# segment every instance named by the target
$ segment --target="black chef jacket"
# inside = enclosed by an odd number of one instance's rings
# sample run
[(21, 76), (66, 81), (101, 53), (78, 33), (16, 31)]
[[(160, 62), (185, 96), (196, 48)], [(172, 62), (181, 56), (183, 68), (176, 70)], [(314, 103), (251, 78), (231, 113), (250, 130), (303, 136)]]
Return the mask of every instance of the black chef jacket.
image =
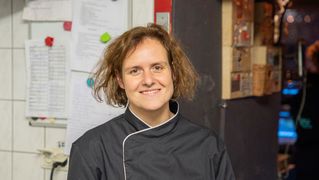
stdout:
[(166, 122), (155, 127), (149, 127), (144, 123), (127, 108), (125, 113), (87, 132), (81, 137), (73, 143), (71, 151), (69, 165), (68, 180), (231, 180), (235, 179), (229, 158), (226, 151), (223, 143), (214, 133), (207, 129), (194, 124), (181, 115), (178, 110), (178, 106), (177, 102), (170, 102), (170, 109), (175, 115)]

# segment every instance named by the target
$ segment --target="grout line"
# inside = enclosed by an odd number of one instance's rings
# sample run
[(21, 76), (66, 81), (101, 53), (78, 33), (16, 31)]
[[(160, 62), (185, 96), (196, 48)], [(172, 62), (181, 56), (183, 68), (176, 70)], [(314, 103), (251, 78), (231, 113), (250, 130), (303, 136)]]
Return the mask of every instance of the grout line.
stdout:
[(15, 153), (25, 154), (36, 155), (41, 153), (39, 152), (32, 152), (22, 151), (16, 150), (18, 151), (12, 151)]
[[(11, 50), (13, 48), (11, 47), (1, 47), (0, 50)], [(11, 20), (11, 22), (12, 22), (12, 21)], [(12, 38), (12, 35), (11, 36)], [(11, 42), (12, 44), (12, 41)]]
[(14, 152), (13, 154), (14, 146), (14, 105), (13, 96), (14, 80), (14, 76), (13, 57), (14, 59), (13, 51), (14, 53), (13, 48), (14, 43), (13, 41), (14, 37), (13, 26), (13, 0), (11, 0), (11, 14), (10, 12), (11, 20), (11, 132), (12, 130), (11, 135), (12, 136), (11, 139), (12, 139), (11, 146), (11, 180), (13, 180), (14, 176), (13, 178), (14, 172), (13, 174), (14, 164)]
[(12, 102), (14, 100), (12, 99), (6, 99), (0, 98), (0, 101), (5, 101)]
[[(13, 47), (0, 47), (0, 50), (10, 50), (14, 48), (15, 49), (19, 50), (23, 50), (26, 48), (22, 47), (15, 47), (11, 46)], [(13, 43), (13, 40), (10, 42)]]
[(23, 99), (8, 99), (0, 98), (0, 101), (10, 101), (11, 102), (12, 101), (25, 102), (27, 101)]
[(11, 150), (0, 149), (0, 152), (4, 152), (11, 153), (13, 151)]

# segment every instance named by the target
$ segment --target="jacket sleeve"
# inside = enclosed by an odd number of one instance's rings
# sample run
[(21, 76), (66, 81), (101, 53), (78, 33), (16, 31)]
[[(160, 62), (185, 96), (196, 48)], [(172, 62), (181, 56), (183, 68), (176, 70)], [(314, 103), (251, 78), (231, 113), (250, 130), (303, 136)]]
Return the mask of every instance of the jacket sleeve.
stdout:
[(219, 141), (218, 148), (218, 152), (211, 156), (210, 161), (212, 171), (213, 175), (212, 180), (235, 180), (235, 177), (233, 169), (231, 163), (230, 159), (224, 145), (220, 139)]
[(218, 155), (214, 156), (215, 157), (211, 160), (214, 162), (210, 162), (213, 164), (213, 170), (215, 175), (215, 179), (218, 180), (235, 180), (235, 178), (233, 170), (231, 165), (230, 160), (226, 151), (225, 150)]
[(90, 157), (88, 153), (83, 154), (80, 150), (79, 147), (73, 144), (72, 147), (69, 160), (68, 180), (100, 180), (101, 178), (101, 173), (96, 164), (93, 157)]

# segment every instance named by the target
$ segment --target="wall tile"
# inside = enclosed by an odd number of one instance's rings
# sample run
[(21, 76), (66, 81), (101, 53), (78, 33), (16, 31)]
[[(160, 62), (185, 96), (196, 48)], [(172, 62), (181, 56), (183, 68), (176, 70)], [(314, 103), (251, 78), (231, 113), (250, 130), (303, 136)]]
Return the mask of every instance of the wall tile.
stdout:
[[(0, 49), (0, 65), (1, 63), (0, 70), (0, 80), (1, 84), (0, 89), (0, 99), (11, 99), (12, 97), (12, 63), (11, 50), (7, 49)], [(2, 32), (0, 28), (0, 36), (1, 36)], [(2, 41), (1, 37), (0, 38), (0, 42)]]
[(13, 99), (21, 100), (25, 100), (26, 99), (25, 95), (26, 97), (26, 66), (24, 50), (22, 49), (18, 49), (13, 51)]
[(48, 147), (58, 147), (58, 142), (61, 141), (59, 142), (63, 142), (65, 141), (66, 129), (58, 128), (46, 128), (45, 142), (45, 146)]
[(12, 178), (12, 153), (10, 152), (4, 152), (0, 151), (0, 175), (1, 179), (6, 180), (11, 180)]
[(39, 154), (25, 153), (20, 153), (14, 152), (13, 155), (13, 180), (43, 180), (44, 178), (44, 170), (41, 166), (41, 157)]
[(12, 30), (11, 11), (11, 0), (0, 0), (0, 39), (1, 39), (0, 43), (0, 47), (12, 47)]
[(0, 135), (1, 139), (0, 144), (0, 150), (12, 150), (12, 102), (10, 101), (0, 101)]
[(13, 39), (13, 47), (18, 48), (24, 48), (24, 43), (29, 37), (29, 24), (28, 22), (23, 20), (22, 17), (23, 9), (25, 5), (25, 0), (13, 0), (13, 17), (12, 15), (13, 21), (13, 30), (14, 34)]
[(35, 127), (29, 126), (28, 120), (25, 117), (25, 102), (21, 102), (15, 101), (14, 104), (13, 115), (14, 113), (13, 122), (13, 135), (14, 141), (13, 145), (14, 151), (34, 152), (38, 152), (37, 149), (45, 147), (44, 146), (44, 128), (42, 127)]

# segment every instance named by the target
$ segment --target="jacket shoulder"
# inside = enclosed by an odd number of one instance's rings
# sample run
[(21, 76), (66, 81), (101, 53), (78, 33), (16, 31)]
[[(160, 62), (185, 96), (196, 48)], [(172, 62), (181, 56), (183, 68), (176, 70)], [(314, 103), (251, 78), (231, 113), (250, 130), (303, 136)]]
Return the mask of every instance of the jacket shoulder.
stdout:
[(104, 137), (111, 136), (112, 128), (120, 126), (123, 124), (124, 119), (123, 114), (120, 115), (104, 123), (93, 128), (88, 130), (76, 140), (73, 143), (73, 145), (82, 146), (82, 145), (87, 146), (90, 144), (96, 143), (100, 141), (102, 137)]
[(190, 120), (184, 117), (182, 117), (182, 121), (184, 125), (185, 127), (186, 125), (187, 130), (185, 130), (189, 136), (196, 137), (200, 140), (207, 143), (210, 147), (211, 146), (215, 148), (213, 149), (218, 148), (215, 150), (219, 151), (223, 151), (225, 147), (224, 143), (220, 136), (213, 130), (209, 128)]

